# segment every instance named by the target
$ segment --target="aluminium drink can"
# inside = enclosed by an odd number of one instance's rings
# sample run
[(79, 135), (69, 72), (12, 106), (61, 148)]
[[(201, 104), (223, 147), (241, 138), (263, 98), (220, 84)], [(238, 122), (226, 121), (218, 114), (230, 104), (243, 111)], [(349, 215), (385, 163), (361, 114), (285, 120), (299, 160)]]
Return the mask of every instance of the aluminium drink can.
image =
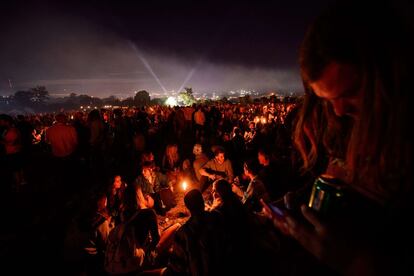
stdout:
[(326, 174), (323, 174), (316, 178), (315, 182), (314, 182), (308, 206), (319, 213), (323, 216), (329, 216), (333, 213), (337, 211), (341, 204), (343, 196), (344, 195), (342, 182), (338, 179)]

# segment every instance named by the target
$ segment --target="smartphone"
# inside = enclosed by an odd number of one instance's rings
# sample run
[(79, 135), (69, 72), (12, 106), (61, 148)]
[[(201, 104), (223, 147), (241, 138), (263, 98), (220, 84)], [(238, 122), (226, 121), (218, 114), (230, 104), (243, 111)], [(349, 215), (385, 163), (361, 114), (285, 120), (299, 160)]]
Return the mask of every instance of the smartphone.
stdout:
[(274, 214), (279, 218), (284, 218), (285, 214), (283, 210), (279, 207), (275, 205), (277, 204), (272, 203), (268, 203), (268, 205)]
[(278, 219), (284, 219), (285, 217), (285, 212), (282, 208), (282, 207), (277, 206), (276, 203), (267, 203), (262, 200), (260, 200), (260, 201), (264, 208), (268, 209), (272, 214), (273, 215)]

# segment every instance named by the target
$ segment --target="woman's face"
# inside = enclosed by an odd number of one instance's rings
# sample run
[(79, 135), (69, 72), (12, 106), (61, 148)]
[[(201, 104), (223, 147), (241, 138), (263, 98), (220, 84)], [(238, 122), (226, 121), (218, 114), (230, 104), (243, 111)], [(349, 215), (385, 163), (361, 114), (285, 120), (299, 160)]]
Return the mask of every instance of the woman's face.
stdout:
[(322, 73), (321, 77), (317, 80), (309, 83), (314, 92), (317, 96), (330, 102), (336, 115), (340, 117), (344, 116), (348, 116), (358, 120), (361, 109), (362, 97), (362, 87), (361, 78), (357, 70), (354, 66), (333, 62), (328, 64)]
[(150, 168), (143, 168), (142, 172), (143, 176), (147, 179), (151, 177), (152, 169)]

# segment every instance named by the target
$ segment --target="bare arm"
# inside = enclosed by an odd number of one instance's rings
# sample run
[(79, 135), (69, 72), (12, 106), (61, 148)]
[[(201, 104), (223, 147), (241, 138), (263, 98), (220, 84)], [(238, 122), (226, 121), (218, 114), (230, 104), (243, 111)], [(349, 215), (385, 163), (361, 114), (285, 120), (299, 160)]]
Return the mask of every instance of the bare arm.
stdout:
[(204, 166), (199, 169), (199, 173), (203, 176), (205, 176), (213, 180), (215, 180), (216, 176), (213, 174), (207, 173), (209, 172), (205, 169), (209, 169), (209, 166), (210, 162), (211, 161), (207, 162)]

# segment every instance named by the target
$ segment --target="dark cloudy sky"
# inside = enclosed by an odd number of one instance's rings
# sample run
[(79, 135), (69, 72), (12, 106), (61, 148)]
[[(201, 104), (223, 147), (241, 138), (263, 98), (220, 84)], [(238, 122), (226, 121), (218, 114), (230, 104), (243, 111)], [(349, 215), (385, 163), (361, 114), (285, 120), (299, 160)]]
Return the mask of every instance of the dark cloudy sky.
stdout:
[(297, 65), (298, 48), (309, 22), (332, 1), (324, 0), (300, 2), (301, 1), (247, 2), (228, 3), (224, 2), (194, 3), (179, 1), (72, 1), (66, 4), (55, 1), (26, 1), (1, 4), (0, 33), (1, 37), (0, 54), (0, 95), (7, 95), (42, 84), (53, 94), (82, 93), (98, 96), (114, 95), (124, 97), (144, 88), (151, 93), (161, 93), (189, 86), (196, 92), (207, 93), (243, 89), (297, 91), (302, 89)]

